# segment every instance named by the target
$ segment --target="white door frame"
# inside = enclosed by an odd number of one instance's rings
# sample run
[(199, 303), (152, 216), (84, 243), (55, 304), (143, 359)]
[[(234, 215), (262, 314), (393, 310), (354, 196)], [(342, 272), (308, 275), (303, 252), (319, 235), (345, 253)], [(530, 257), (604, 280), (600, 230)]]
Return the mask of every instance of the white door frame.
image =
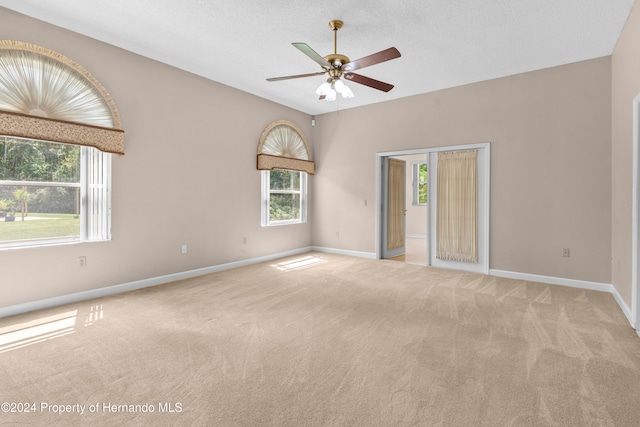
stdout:
[(632, 161), (633, 165), (632, 186), (632, 257), (631, 261), (632, 267), (632, 296), (631, 319), (632, 327), (640, 332), (640, 293), (638, 289), (639, 285), (639, 268), (640, 264), (639, 255), (640, 211), (639, 207), (640, 199), (640, 173), (639, 169), (640, 165), (640, 93), (633, 99), (633, 140), (632, 144), (633, 150)]
[[(376, 154), (376, 181), (377, 185), (376, 194), (377, 205), (376, 220), (376, 259), (381, 259), (382, 255), (381, 251), (382, 227), (383, 198), (381, 185), (382, 181), (382, 166), (384, 157), (400, 156), (435, 153), (443, 151), (452, 151), (478, 149), (486, 154), (486, 168), (478, 173), (483, 173), (483, 178), (486, 184), (485, 203), (479, 203), (479, 207), (483, 210), (484, 221), (479, 223), (479, 230), (483, 229), (486, 236), (483, 246), (479, 248), (479, 252), (485, 252), (484, 263), (474, 270), (485, 274), (489, 274), (489, 248), (490, 204), (490, 142), (482, 143), (451, 146), (380, 152)], [(428, 224), (428, 240), (432, 239), (432, 231)], [(429, 183), (435, 182), (431, 175), (431, 166), (429, 169)], [(429, 197), (430, 207), (433, 201), (430, 194)], [(461, 264), (459, 269), (464, 269)]]

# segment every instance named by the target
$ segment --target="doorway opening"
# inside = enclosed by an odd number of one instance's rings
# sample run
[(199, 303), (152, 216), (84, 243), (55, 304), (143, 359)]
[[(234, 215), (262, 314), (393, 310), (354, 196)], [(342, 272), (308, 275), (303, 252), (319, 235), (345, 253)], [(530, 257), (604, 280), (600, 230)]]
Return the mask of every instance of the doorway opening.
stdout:
[[(427, 238), (428, 218), (428, 154), (422, 153), (413, 155), (389, 156), (389, 160), (404, 162), (405, 166), (404, 179), (404, 185), (401, 190), (403, 197), (402, 207), (404, 224), (404, 243), (401, 255), (389, 256), (385, 253), (383, 244), (382, 258), (400, 261), (407, 263), (425, 266), (429, 265), (428, 258), (429, 247)], [(383, 193), (386, 188), (383, 183)]]
[[(490, 143), (383, 152), (377, 154), (377, 196), (378, 208), (376, 218), (376, 259), (393, 259), (414, 264), (477, 272), (489, 274), (489, 216), (490, 194)], [(444, 261), (436, 258), (435, 222), (437, 209), (437, 160), (439, 152), (463, 151), (466, 150), (478, 150), (478, 263), (473, 263), (454, 261)], [(390, 209), (390, 201), (397, 203), (398, 195), (393, 192), (402, 192), (403, 213), (401, 218), (404, 238), (402, 248), (393, 252), (388, 251), (389, 221), (390, 212), (397, 212), (398, 208)], [(420, 177), (414, 173), (420, 164), (425, 164), (427, 173), (426, 182), (426, 203), (416, 202), (416, 182)], [(389, 184), (389, 159), (399, 160), (406, 164), (401, 190), (397, 182)], [(399, 218), (394, 218), (392, 222), (399, 225)], [(398, 226), (392, 226), (392, 230), (396, 230)]]

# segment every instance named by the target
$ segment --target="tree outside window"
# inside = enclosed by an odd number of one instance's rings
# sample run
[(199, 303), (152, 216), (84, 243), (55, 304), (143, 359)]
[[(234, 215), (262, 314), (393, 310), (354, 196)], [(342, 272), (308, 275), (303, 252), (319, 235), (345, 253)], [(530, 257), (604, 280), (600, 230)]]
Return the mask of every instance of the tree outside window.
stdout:
[(306, 222), (306, 183), (307, 173), (290, 170), (273, 170), (269, 171), (263, 171), (263, 213), (262, 225), (281, 225), (285, 224)]
[[(90, 147), (10, 137), (0, 137), (0, 247), (45, 244), (52, 241), (67, 240), (83, 241), (108, 239), (108, 185), (109, 155)], [(101, 208), (99, 213), (93, 213), (92, 206)], [(97, 227), (98, 223), (105, 223), (104, 227)], [(82, 170), (93, 171), (90, 175)], [(89, 192), (89, 185), (95, 190)]]
[(427, 205), (428, 201), (428, 167), (427, 163), (413, 163), (413, 205)]

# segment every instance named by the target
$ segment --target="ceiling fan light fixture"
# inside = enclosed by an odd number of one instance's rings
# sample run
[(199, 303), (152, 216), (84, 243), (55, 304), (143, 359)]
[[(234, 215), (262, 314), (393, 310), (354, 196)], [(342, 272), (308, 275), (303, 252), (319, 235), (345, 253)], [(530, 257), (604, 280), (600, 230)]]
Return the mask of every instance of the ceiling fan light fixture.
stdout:
[(360, 84), (385, 92), (389, 92), (395, 86), (352, 72), (360, 69), (401, 57), (400, 53), (395, 46), (351, 62), (348, 57), (337, 52), (337, 32), (343, 26), (343, 22), (339, 20), (331, 20), (329, 26), (334, 33), (334, 53), (323, 57), (305, 43), (291, 43), (300, 51), (321, 66), (322, 70), (318, 72), (271, 78), (266, 78), (269, 82), (315, 76), (325, 74), (329, 77), (321, 86), (317, 88), (316, 93), (321, 100), (332, 101), (336, 99), (336, 93), (340, 93), (343, 98), (353, 98), (354, 94), (350, 88), (345, 85), (340, 77), (344, 77), (350, 81)]
[(325, 81), (317, 88), (316, 93), (322, 99), (329, 101), (334, 101), (337, 96), (337, 92), (341, 94), (343, 98), (353, 98), (354, 96), (353, 92), (349, 87), (345, 85), (343, 81), (339, 79), (335, 79), (331, 81)]

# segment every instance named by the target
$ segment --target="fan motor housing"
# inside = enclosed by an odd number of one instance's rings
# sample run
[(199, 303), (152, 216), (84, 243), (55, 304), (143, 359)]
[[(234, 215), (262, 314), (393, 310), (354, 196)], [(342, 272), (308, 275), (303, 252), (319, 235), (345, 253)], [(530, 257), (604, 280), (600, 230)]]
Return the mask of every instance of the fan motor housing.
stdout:
[(339, 68), (344, 65), (350, 62), (349, 58), (343, 55), (339, 54), (331, 54), (324, 57), (324, 59), (330, 63), (331, 63), (334, 68)]

